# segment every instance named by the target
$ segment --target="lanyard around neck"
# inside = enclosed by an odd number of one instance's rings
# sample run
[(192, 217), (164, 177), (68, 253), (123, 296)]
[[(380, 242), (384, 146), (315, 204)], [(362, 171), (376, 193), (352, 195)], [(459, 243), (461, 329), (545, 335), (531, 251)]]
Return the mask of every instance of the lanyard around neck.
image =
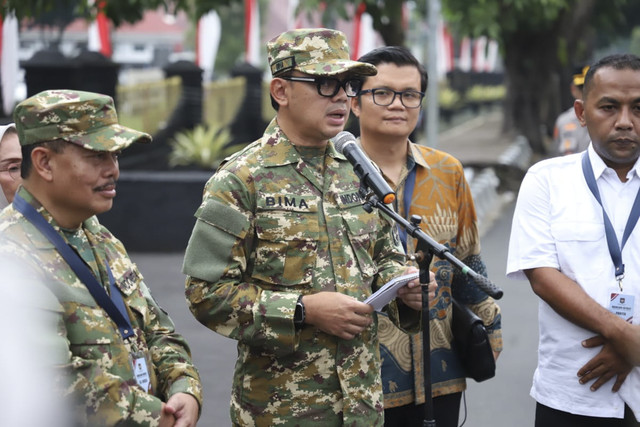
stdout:
[[(406, 178), (405, 183), (403, 195), (403, 201), (405, 218), (408, 219), (409, 217), (409, 213), (413, 192), (415, 186), (416, 174), (417, 165), (414, 165)], [(398, 226), (398, 230), (400, 239), (406, 254), (407, 250), (407, 234), (406, 230), (402, 227)]]
[(108, 263), (106, 265), (110, 286), (111, 298), (107, 293), (104, 288), (97, 280), (93, 274), (77, 253), (73, 250), (46, 220), (37, 212), (35, 208), (23, 199), (20, 195), (15, 195), (13, 202), (14, 207), (20, 212), (55, 246), (57, 250), (78, 277), (85, 285), (98, 304), (102, 307), (117, 325), (123, 339), (126, 339), (134, 335), (130, 320), (120, 291), (115, 285), (115, 281)]
[(620, 246), (613, 226), (603, 206), (591, 164), (589, 160), (588, 151), (584, 151), (582, 158), (582, 169), (588, 186), (594, 196), (602, 208), (605, 230), (609, 252), (615, 267), (615, 273), (616, 279), (619, 283), (624, 277), (624, 265), (622, 261), (622, 251), (640, 216), (640, 189), (638, 192), (635, 199), (628, 219), (625, 228)]

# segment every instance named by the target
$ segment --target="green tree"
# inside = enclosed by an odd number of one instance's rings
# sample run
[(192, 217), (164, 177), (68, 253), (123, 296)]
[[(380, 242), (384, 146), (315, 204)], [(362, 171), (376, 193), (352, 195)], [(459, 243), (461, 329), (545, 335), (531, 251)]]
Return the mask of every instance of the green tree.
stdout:
[[(551, 129), (555, 118), (568, 101), (568, 80), (574, 65), (590, 60), (597, 43), (605, 44), (621, 34), (630, 34), (632, 26), (640, 24), (640, 3), (632, 0), (611, 0), (607, 2), (591, 0), (442, 0), (443, 11), (458, 35), (480, 36), (485, 35), (498, 40), (505, 65), (507, 92), (505, 104), (505, 131), (516, 130), (528, 138), (535, 152), (544, 152), (544, 129)], [(336, 17), (350, 19), (361, 2), (365, 3), (369, 14), (373, 17), (374, 25), (387, 45), (404, 45), (406, 38), (402, 14), (404, 0), (300, 0), (300, 10), (305, 11), (317, 11), (324, 2), (326, 12), (324, 18), (325, 25), (332, 26)], [(141, 19), (144, 10), (164, 7), (169, 11), (186, 10), (194, 19), (209, 11), (242, 4), (243, 0), (107, 0), (106, 13), (116, 26), (123, 22), (134, 22)], [(73, 11), (77, 16), (94, 17), (99, 0), (90, 5), (88, 0), (4, 0), (5, 9), (16, 11), (17, 17), (37, 17), (61, 5)], [(418, 13), (424, 14), (427, 0), (414, 0)]]
[[(640, 19), (640, 5), (630, 0), (612, 0), (606, 3), (593, 0), (479, 0), (471, 2), (467, 0), (442, 0), (443, 12), (456, 34), (476, 37), (486, 35), (498, 41), (504, 61), (507, 85), (504, 131), (516, 130), (526, 136), (535, 152), (544, 153), (544, 129), (551, 130), (556, 117), (569, 101), (568, 85), (573, 66), (590, 60), (597, 41), (606, 42), (621, 34), (628, 34), (632, 24)], [(378, 30), (387, 45), (401, 45), (405, 43), (404, 29), (402, 25), (401, 13), (403, 1), (363, 0), (374, 21), (374, 28)], [(325, 0), (328, 9), (349, 20), (360, 0)], [(304, 10), (317, 10), (320, 0), (301, 0), (300, 7)], [(418, 13), (425, 14), (427, 0), (416, 0)]]
[(457, 31), (472, 36), (487, 35), (499, 41), (505, 66), (507, 85), (507, 95), (505, 103), (505, 130), (515, 129), (527, 137), (534, 151), (538, 153), (544, 153), (544, 129), (551, 130), (556, 117), (567, 103), (569, 80), (573, 66), (590, 60), (596, 43), (596, 32), (613, 36), (627, 30), (624, 12), (628, 0), (612, 0), (606, 3), (592, 0), (486, 0), (472, 3), (461, 0), (444, 0), (445, 12)]

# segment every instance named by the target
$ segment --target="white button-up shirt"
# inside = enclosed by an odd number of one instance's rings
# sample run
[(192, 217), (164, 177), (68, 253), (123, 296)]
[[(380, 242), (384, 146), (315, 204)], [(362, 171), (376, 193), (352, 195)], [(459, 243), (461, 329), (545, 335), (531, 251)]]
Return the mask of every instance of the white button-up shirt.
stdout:
[[(555, 268), (577, 283), (598, 303), (608, 308), (611, 293), (619, 290), (606, 240), (602, 209), (586, 184), (581, 165), (582, 153), (544, 160), (531, 167), (522, 182), (513, 219), (507, 266), (507, 277), (526, 280), (523, 270), (542, 267)], [(586, 350), (580, 343), (596, 334), (572, 323), (559, 315), (544, 300), (539, 301), (539, 339), (538, 362), (530, 395), (539, 403), (558, 410), (581, 415), (614, 418), (623, 418), (625, 401), (640, 418), (640, 368), (636, 367), (617, 393), (611, 393), (614, 378), (592, 393), (589, 388), (593, 381), (584, 385), (579, 384), (577, 371), (600, 351), (601, 347)], [(588, 153), (603, 205), (616, 232), (619, 245), (634, 201), (640, 187), (640, 161), (627, 175), (627, 182), (621, 182), (613, 169), (607, 167), (590, 144)], [(622, 251), (622, 260), (625, 265), (624, 294), (635, 295), (634, 324), (640, 323), (640, 226), (636, 226)]]

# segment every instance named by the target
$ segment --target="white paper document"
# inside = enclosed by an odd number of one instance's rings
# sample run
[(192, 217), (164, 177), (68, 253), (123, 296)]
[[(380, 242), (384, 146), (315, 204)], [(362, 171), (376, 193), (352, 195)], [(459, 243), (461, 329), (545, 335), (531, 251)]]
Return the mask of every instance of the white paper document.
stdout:
[(409, 274), (397, 277), (391, 280), (384, 285), (377, 291), (366, 299), (364, 303), (371, 305), (376, 311), (381, 312), (384, 306), (385, 306), (396, 297), (398, 289), (403, 286), (419, 277), (419, 272)]

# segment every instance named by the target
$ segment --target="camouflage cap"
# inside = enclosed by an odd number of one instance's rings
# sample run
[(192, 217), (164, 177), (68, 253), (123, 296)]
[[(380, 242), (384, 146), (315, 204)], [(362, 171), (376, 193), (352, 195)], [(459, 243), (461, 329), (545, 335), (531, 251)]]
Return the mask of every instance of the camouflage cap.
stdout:
[(21, 146), (59, 139), (72, 143), (93, 151), (120, 151), (135, 142), (151, 142), (151, 135), (119, 125), (113, 99), (106, 95), (89, 92), (70, 90), (47, 90), (28, 98), (17, 105), (14, 112), (14, 116)]
[(284, 32), (267, 43), (268, 59), (272, 75), (276, 77), (294, 69), (307, 74), (316, 75), (335, 75), (348, 71), (358, 75), (371, 76), (377, 74), (377, 69), (371, 64), (350, 60), (348, 41), (344, 33), (336, 30), (321, 28), (313, 29), (300, 29)]

